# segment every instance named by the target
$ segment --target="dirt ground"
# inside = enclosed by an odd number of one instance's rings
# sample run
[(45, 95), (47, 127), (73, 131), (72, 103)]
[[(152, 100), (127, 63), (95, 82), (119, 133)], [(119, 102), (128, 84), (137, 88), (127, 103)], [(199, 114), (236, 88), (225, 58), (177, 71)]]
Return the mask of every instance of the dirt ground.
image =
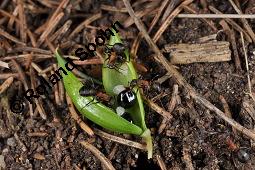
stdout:
[[(148, 161), (146, 152), (135, 148), (117, 143), (97, 135), (91, 137), (81, 129), (79, 125), (71, 116), (65, 100), (55, 99), (59, 94), (55, 92), (47, 97), (42, 97), (40, 102), (47, 117), (45, 120), (34, 104), (33, 109), (34, 116), (30, 115), (28, 102), (23, 113), (13, 113), (9, 108), (13, 99), (23, 95), (25, 91), (23, 74), (27, 80), (29, 88), (35, 81), (35, 75), (39, 74), (35, 67), (31, 68), (34, 62), (43, 70), (57, 63), (53, 56), (54, 49), (59, 46), (65, 55), (72, 55), (77, 47), (81, 47), (95, 39), (97, 28), (106, 29), (115, 21), (122, 23), (126, 28), (119, 33), (131, 48), (139, 32), (125, 8), (123, 1), (113, 1), (109, 0), (101, 1), (82, 0), (74, 1), (64, 0), (52, 1), (44, 0), (40, 1), (20, 0), (15, 1), (3, 0), (0, 4), (0, 60), (9, 63), (10, 69), (0, 66), (0, 85), (9, 77), (13, 75), (14, 79), (9, 88), (0, 94), (1, 98), (0, 111), (0, 169), (103, 169), (101, 161), (79, 143), (83, 140), (87, 141), (101, 151), (111, 162), (116, 169), (163, 169), (158, 159), (162, 160), (167, 169), (255, 169), (255, 144), (253, 140), (227, 123), (212, 111), (194, 100), (182, 86), (178, 85), (178, 101), (171, 113), (173, 117), (166, 125), (161, 134), (158, 131), (164, 118), (149, 106), (145, 105), (147, 127), (151, 130), (153, 139), (153, 158)], [(249, 95), (248, 83), (245, 59), (240, 33), (229, 24), (230, 29), (235, 32), (234, 37), (241, 66), (241, 70), (237, 70), (234, 58), (232, 43), (226, 31), (221, 31), (220, 19), (207, 19), (215, 25), (217, 30), (213, 30), (207, 23), (200, 19), (182, 18), (174, 18), (162, 35), (157, 43), (160, 50), (167, 44), (196, 43), (199, 38), (218, 33), (217, 41), (230, 41), (231, 60), (226, 62), (204, 63), (196, 63), (181, 65), (176, 65), (178, 70), (192, 87), (202, 96), (224, 112), (225, 108), (219, 97), (223, 95), (229, 107), (232, 119), (251, 131), (255, 134), (254, 128), (255, 116), (255, 102)], [(148, 82), (152, 82), (168, 73), (163, 66), (156, 62), (153, 57), (155, 53), (143, 39), (137, 51), (136, 62), (144, 66), (147, 70), (138, 69), (139, 75)], [(135, 12), (139, 13), (147, 29), (161, 6), (165, 1), (130, 1)], [(187, 6), (199, 13), (214, 13), (208, 9), (210, 5), (224, 13), (237, 13), (229, 1), (209, 0), (195, 0)], [(172, 76), (161, 82), (161, 92), (150, 92), (149, 99), (158, 98), (154, 101), (164, 110), (168, 110), (174, 85), (178, 84)], [(255, 93), (255, 48), (254, 41), (249, 43), (245, 38), (245, 46), (247, 51), (249, 71), (252, 92)], [(101, 65), (97, 56), (97, 63), (90, 62), (79, 65), (79, 70), (101, 81)], [(82, 120), (92, 129), (97, 128), (117, 136), (142, 143), (139, 137), (114, 133), (103, 129), (85, 118)], [(255, 14), (255, 0), (244, 0), (237, 5), (244, 13)], [(163, 10), (161, 17), (150, 33), (151, 38), (161, 27), (162, 23), (161, 19), (166, 10)], [(181, 2), (180, 0), (173, 0), (166, 7), (172, 5), (171, 14)], [(82, 26), (81, 30), (71, 35), (74, 30), (84, 21), (93, 15), (94, 17)], [(56, 22), (56, 17), (52, 17), (60, 5), (64, 3), (57, 14), (60, 20)], [(239, 18), (233, 20), (246, 32), (245, 28)], [(254, 20), (247, 19), (248, 23), (252, 30), (255, 30)], [(55, 34), (64, 24), (68, 25), (59, 34)], [(43, 38), (42, 34), (48, 29), (50, 33)], [(171, 54), (163, 53), (167, 59), (171, 59)], [(22, 70), (16, 69), (15, 60), (18, 65)], [(190, 13), (186, 8), (181, 13)], [(247, 105), (254, 110), (247, 111)], [(45, 74), (50, 75), (52, 69)], [(103, 55), (102, 49), (98, 51)], [(27, 33), (27, 27), (31, 33)], [(59, 14), (63, 11), (63, 16)], [(50, 29), (55, 24), (55, 28)]]

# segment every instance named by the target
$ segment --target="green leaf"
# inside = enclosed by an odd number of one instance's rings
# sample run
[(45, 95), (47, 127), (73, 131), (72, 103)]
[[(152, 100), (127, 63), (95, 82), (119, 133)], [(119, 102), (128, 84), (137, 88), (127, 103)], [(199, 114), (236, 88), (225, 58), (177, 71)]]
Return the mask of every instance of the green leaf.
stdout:
[(79, 91), (80, 89), (83, 85), (75, 76), (72, 72), (68, 71), (65, 67), (66, 62), (60, 55), (58, 50), (56, 50), (55, 55), (58, 61), (58, 65), (64, 69), (68, 74), (69, 75), (62, 74), (64, 85), (67, 92), (72, 101), (79, 112), (90, 120), (106, 129), (110, 130), (114, 132), (125, 133), (130, 134), (141, 135), (144, 131), (139, 127), (133, 124), (119, 116), (110, 108), (100, 103), (96, 100), (95, 100), (91, 103), (93, 99), (92, 95), (88, 97), (80, 96)]
[[(123, 85), (126, 87), (128, 87), (130, 83), (133, 79), (138, 79), (138, 76), (132, 62), (132, 59), (130, 58), (128, 50), (126, 48), (125, 52), (125, 56), (126, 54), (127, 61), (117, 68), (115, 69), (111, 69), (107, 67), (107, 61), (104, 62), (102, 70), (102, 76), (103, 83), (106, 93), (107, 93), (112, 96), (115, 96), (115, 93), (113, 91), (114, 87), (118, 85)], [(131, 117), (134, 122), (134, 124), (142, 128), (144, 132), (142, 136), (145, 140), (147, 144), (148, 155), (148, 159), (152, 157), (152, 142), (151, 138), (150, 131), (146, 126), (145, 121), (145, 114), (142, 97), (140, 91), (138, 87), (134, 87), (133, 90), (135, 92), (137, 99), (137, 103), (136, 101), (135, 105), (128, 109), (126, 109), (128, 113), (130, 113)], [(122, 43), (120, 36), (112, 29), (113, 33), (114, 31), (115, 36), (111, 36), (110, 39), (108, 47), (110, 48), (116, 43)], [(104, 59), (108, 58), (107, 54), (106, 54)]]

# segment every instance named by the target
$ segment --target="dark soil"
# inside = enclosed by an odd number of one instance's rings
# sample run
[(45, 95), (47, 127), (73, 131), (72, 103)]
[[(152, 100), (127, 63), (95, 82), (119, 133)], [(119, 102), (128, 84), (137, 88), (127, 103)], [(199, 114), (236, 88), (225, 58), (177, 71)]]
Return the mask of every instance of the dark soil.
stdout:
[[(89, 137), (71, 117), (65, 102), (60, 105), (56, 104), (54, 94), (42, 100), (48, 118), (44, 121), (37, 112), (35, 117), (30, 117), (28, 105), (22, 114), (15, 114), (4, 104), (7, 98), (10, 104), (15, 96), (22, 95), (25, 91), (20, 77), (16, 77), (11, 85), (5, 93), (1, 94), (0, 115), (0, 155), (4, 157), (5, 169), (102, 169), (102, 164), (93, 154), (81, 146), (79, 142), (83, 140), (89, 141), (107, 157), (116, 145), (117, 149), (111, 161), (115, 169), (161, 169), (158, 165), (156, 155), (160, 155), (167, 169), (189, 169), (184, 158), (184, 148), (187, 149), (194, 169), (255, 169), (254, 141), (235, 130), (216, 115), (208, 109), (192, 100), (185, 90), (179, 85), (180, 101), (172, 113), (173, 117), (162, 133), (158, 135), (158, 128), (164, 118), (146, 105), (146, 123), (152, 132), (154, 152), (153, 159), (147, 160), (146, 152), (110, 141), (99, 136)], [(242, 67), (242, 71), (236, 71), (234, 61), (215, 63), (197, 63), (185, 65), (178, 65), (178, 69), (188, 82), (204, 97), (223, 111), (223, 106), (219, 99), (219, 95), (223, 95), (230, 107), (233, 119), (245, 127), (254, 130), (254, 121), (244, 108), (243, 102), (248, 100), (255, 109), (255, 103), (248, 97), (247, 76), (244, 54), (239, 34), (236, 32), (237, 47)], [(124, 23), (129, 17), (128, 13), (113, 12), (99, 9), (104, 4), (124, 9), (124, 4), (120, 1), (87, 1), (73, 1), (68, 4), (76, 3), (76, 6), (68, 6), (63, 9), (64, 15), (54, 32), (70, 19), (72, 23), (70, 29), (57, 41), (51, 42), (54, 47), (60, 46), (67, 42), (72, 44), (62, 49), (65, 55), (72, 54), (78, 45), (82, 46), (92, 41), (96, 35), (96, 30), (92, 28), (85, 28), (73, 38), (69, 38), (70, 33), (82, 22), (89, 17), (101, 11), (103, 16), (88, 25), (107, 29), (115, 20)], [(198, 19), (184, 19), (176, 18), (166, 30), (157, 45), (161, 48), (166, 44), (185, 43), (195, 43), (198, 38), (210, 35), (215, 33), (207, 24)], [(36, 41), (42, 35), (33, 32), (48, 20), (61, 1), (50, 1), (54, 9), (38, 1), (22, 1), (26, 4), (25, 13), (28, 27), (35, 35)], [(141, 77), (149, 81), (153, 81), (167, 73), (165, 69), (152, 59), (153, 51), (149, 49), (146, 42), (142, 40), (137, 55), (139, 60), (149, 71), (140, 73)], [(13, 53), (9, 52), (20, 46), (0, 34), (0, 59), (9, 56), (21, 55), (22, 51)], [(162, 91), (168, 94), (156, 101), (158, 105), (167, 110), (174, 83), (177, 84), (173, 78), (168, 78), (162, 85)], [(130, 47), (139, 32), (134, 23), (120, 33)], [(251, 80), (255, 80), (255, 44), (247, 44), (248, 57)], [(228, 1), (204, 0), (208, 3), (224, 13), (236, 13)], [(5, 18), (0, 18), (0, 28), (20, 40), (19, 26), (8, 26), (9, 18)], [(78, 68), (93, 77), (101, 80), (101, 65), (83, 65)], [(3, 0), (0, 4), (1, 9), (12, 14), (17, 6), (16, 2)], [(54, 58), (39, 60), (33, 57), (32, 61), (44, 69), (56, 62)], [(16, 59), (26, 73), (27, 78), (30, 82), (29, 68), (24, 67), (26, 60)], [(142, 18), (146, 26), (150, 24), (155, 14), (148, 14)], [(0, 75), (6, 73), (18, 73), (11, 64), (11, 69), (0, 68)], [(192, 5), (198, 12), (203, 12), (202, 4), (198, 1), (194, 1)], [(143, 11), (149, 1), (133, 7), (135, 11)], [(114, 134), (128, 139), (141, 142), (141, 139), (134, 136)], [(248, 6), (248, 2), (253, 0), (246, 0), (240, 4), (243, 12)], [(101, 128), (85, 118), (83, 120), (91, 127)], [(220, 19), (214, 19), (213, 21), (219, 30), (223, 28), (219, 24)], [(31, 136), (32, 131), (47, 134), (42, 136)], [(151, 36), (159, 29), (161, 24), (157, 24), (153, 30)], [(50, 52), (50, 48), (46, 44), (39, 47)], [(255, 30), (254, 22), (249, 21), (251, 27)], [(219, 40), (227, 40), (225, 33)], [(29, 37), (26, 45), (32, 47)], [(0, 170), (3, 165), (3, 160), (0, 160)], [(0, 78), (1, 85), (6, 78)], [(6, 46), (6, 40), (10, 46), (8, 50)], [(242, 27), (240, 20), (235, 21)], [(157, 96), (153, 92), (151, 98)], [(10, 59), (4, 62), (11, 63)], [(252, 88), (254, 92), (255, 81)], [(31, 10), (31, 6), (36, 9)], [(169, 57), (169, 53), (164, 56)], [(241, 158), (246, 153), (245, 158)], [(30, 52), (22, 52), (26, 54)]]

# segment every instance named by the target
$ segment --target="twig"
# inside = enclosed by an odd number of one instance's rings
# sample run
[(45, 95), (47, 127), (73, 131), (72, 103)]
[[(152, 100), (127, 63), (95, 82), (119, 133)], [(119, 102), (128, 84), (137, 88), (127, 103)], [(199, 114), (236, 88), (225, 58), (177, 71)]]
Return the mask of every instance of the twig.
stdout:
[(13, 59), (11, 60), (20, 77), (19, 77), (22, 82), (24, 86), (25, 90), (28, 90), (28, 83), (26, 78), (25, 75), (24, 71), (22, 69), (17, 62)]
[(230, 29), (230, 28), (227, 23), (223, 20), (222, 19), (219, 23), (223, 28), (223, 29), (227, 35), (229, 40), (231, 43), (234, 55), (234, 59), (235, 65), (237, 71), (241, 71), (241, 67), (240, 60), (238, 53), (236, 41), (235, 34), (233, 29)]
[(169, 4), (164, 12), (164, 13), (161, 19), (160, 23), (161, 23), (166, 20), (166, 19), (169, 15), (174, 9), (181, 1), (179, 0), (171, 0), (169, 3)]
[[(55, 84), (53, 88), (54, 88), (54, 92), (55, 102), (58, 106), (60, 102), (59, 91), (58, 84)], [(56, 64), (53, 64), (53, 67), (55, 71), (58, 69)], [(51, 71), (51, 75), (54, 74), (54, 71)]]
[[(167, 28), (176, 16), (180, 13), (183, 8), (184, 5), (188, 5), (192, 2), (194, 1), (192, 0), (186, 0), (184, 1), (170, 14), (158, 30), (154, 36), (153, 39), (154, 42), (157, 42), (159, 38), (160, 38), (163, 33)], [(126, 0), (123, 2), (125, 3)]]
[(245, 58), (246, 68), (247, 73), (248, 87), (250, 97), (252, 98), (255, 103), (255, 97), (254, 97), (252, 92), (252, 88), (249, 72), (249, 68), (248, 61), (247, 52), (244, 44), (244, 40), (242, 32), (240, 32), (242, 45)]
[(143, 98), (144, 100), (148, 105), (150, 107), (159, 114), (163, 116), (166, 120), (171, 120), (172, 118), (172, 117), (171, 113), (167, 111), (163, 108), (157, 105), (157, 104), (150, 100), (144, 97)]
[[(224, 19), (231, 25), (232, 25), (233, 28), (240, 32), (243, 32), (248, 42), (251, 43), (252, 41), (252, 40), (247, 32), (240, 27), (235, 21), (229, 18)], [(213, 12), (217, 14), (222, 14), (221, 12), (212, 6), (209, 6), (209, 9)]]
[[(225, 114), (212, 104), (208, 101), (199, 95), (191, 85), (187, 83), (187, 82), (181, 74), (168, 62), (159, 49), (149, 36), (145, 29), (144, 25), (142, 24), (141, 20), (136, 17), (132, 8), (128, 0), (123, 0), (124, 3), (130, 15), (133, 18), (136, 25), (140, 32), (142, 32), (145, 39), (149, 45), (157, 55), (156, 57), (155, 55), (155, 60), (163, 65), (169, 73), (170, 74), (175, 78), (177, 82), (185, 88), (192, 98), (209, 109), (210, 110), (214, 112), (221, 118), (238, 130), (252, 139), (255, 140), (255, 133), (252, 131), (244, 127), (232, 119), (228, 118)], [(187, 1), (183, 1), (186, 2), (187, 4)]]
[(5, 62), (1, 61), (0, 62), (0, 67), (8, 68), (9, 70), (9, 64)]
[(179, 14), (175, 17), (182, 18), (245, 18), (254, 19), (255, 17), (255, 15), (247, 14)]
[(109, 159), (106, 158), (103, 153), (102, 153), (95, 147), (89, 143), (85, 141), (81, 141), (80, 143), (87, 149), (93, 153), (101, 162), (108, 170), (115, 170), (115, 169), (109, 160)]
[[(169, 0), (164, 0), (160, 6), (160, 7), (157, 13), (153, 19), (148, 30), (148, 33), (150, 33), (155, 25), (159, 19), (159, 18), (161, 15), (161, 14), (163, 11)], [(139, 33), (137, 37), (134, 41), (131, 49), (131, 57), (132, 55), (135, 59), (139, 46), (139, 45), (142, 39), (141, 33)]]
[(75, 63), (73, 64), (80, 65), (88, 65), (99, 64), (103, 64), (103, 61), (99, 58), (93, 58), (91, 59), (87, 59), (83, 61), (78, 60), (72, 61)]
[(119, 12), (126, 13), (127, 12), (126, 8), (123, 8), (119, 9), (115, 7), (107, 5), (102, 4), (101, 7), (102, 10), (110, 11), (115, 12)]
[[(220, 95), (219, 98), (220, 99), (224, 109), (224, 113), (225, 113), (227, 117), (232, 118), (232, 114), (230, 110), (230, 108), (225, 98), (223, 97), (225, 96)], [(236, 128), (235, 130), (232, 126), (232, 130), (235, 135), (236, 133)]]
[(13, 50), (8, 51), (8, 54), (20, 52), (33, 52), (38, 53), (51, 55), (53, 53), (48, 50), (46, 50), (38, 48), (31, 47), (25, 46), (27, 47), (18, 47), (11, 49)]
[[(247, 31), (251, 38), (252, 38), (253, 42), (255, 42), (255, 35), (247, 20), (245, 18), (241, 18), (241, 22), (242, 22), (244, 27)], [(243, 15), (242, 12), (235, 4), (232, 0), (229, 0), (229, 1), (235, 10), (239, 15)], [(253, 16), (255, 16), (254, 14)]]
[(44, 31), (41, 35), (37, 42), (37, 47), (38, 47), (44, 42), (47, 37), (56, 27), (64, 15), (64, 13), (62, 12), (60, 13), (50, 22), (52, 24), (48, 24), (48, 25)]
[(27, 150), (27, 149), (26, 145), (22, 142), (17, 134), (18, 133), (14, 133), (14, 136), (16, 140), (20, 146), (23, 152), (26, 152)]
[[(200, 18), (200, 19), (211, 27), (214, 32), (217, 32), (218, 30), (214, 23), (211, 21), (213, 20), (209, 20), (205, 18)], [(199, 14), (198, 13), (195, 9), (194, 9), (189, 6), (184, 6), (184, 9), (188, 11), (193, 14), (197, 15), (201, 15)], [(180, 13), (177, 17), (180, 15), (181, 15)], [(191, 14), (186, 14), (189, 15)]]
[(109, 134), (98, 129), (94, 129), (95, 134), (96, 134), (101, 137), (105, 138), (118, 143), (132, 147), (143, 150), (146, 150), (146, 146), (137, 142), (136, 142), (129, 140), (119, 137)]
[[(44, 109), (44, 107), (43, 109), (41, 102), (42, 104), (41, 98), (34, 98), (36, 106), (40, 115), (43, 119), (47, 119), (46, 113)], [(30, 72), (31, 86), (33, 90), (34, 92), (36, 87), (35, 76), (33, 67), (30, 67)]]
[(100, 18), (101, 18), (102, 14), (101, 16), (101, 13), (98, 13), (93, 15), (89, 18), (88, 18), (85, 20), (75, 28), (73, 32), (69, 35), (69, 39), (71, 39), (78, 33), (87, 25), (88, 25), (93, 22)]
[(13, 77), (9, 77), (9, 78), (5, 80), (3, 84), (0, 85), (0, 94), (2, 94), (13, 82), (14, 78)]
[(189, 148), (187, 144), (185, 142), (183, 145), (183, 161), (185, 162), (186, 166), (186, 168), (184, 169), (189, 170), (194, 170), (194, 167), (192, 163), (191, 154), (189, 152)]
[(82, 129), (87, 133), (89, 134), (87, 135), (93, 136), (94, 134), (93, 130), (86, 124), (84, 123), (78, 115), (76, 111), (75, 110), (74, 105), (72, 103), (70, 98), (67, 94), (66, 92), (66, 99), (70, 113), (72, 118), (78, 123), (81, 128)]
[(29, 137), (47, 137), (48, 135), (48, 133), (44, 132), (31, 132), (27, 134)]
[(159, 166), (161, 169), (162, 170), (167, 170), (166, 166), (160, 155), (156, 155), (157, 162)]
[(23, 0), (18, 0), (17, 3), (18, 1), (19, 13), (19, 18), (21, 23), (20, 26), (20, 33), (21, 39), (25, 44), (27, 40), (26, 28), (27, 29), (26, 19), (26, 15), (24, 13), (24, 5)]
[(108, 159), (110, 160), (114, 159), (112, 158), (114, 157), (119, 145), (116, 143), (115, 144), (113, 148), (108, 156)]
[(20, 40), (6, 32), (2, 29), (0, 27), (0, 35), (1, 35), (10, 40), (16, 43), (21, 45), (25, 45), (25, 43), (24, 43), (20, 41), (18, 41)]
[[(168, 112), (171, 113), (172, 113), (177, 103), (178, 87), (178, 86), (176, 83), (173, 87), (173, 91), (171, 99), (168, 105)], [(166, 126), (169, 121), (168, 120), (164, 118), (159, 127), (158, 133), (160, 133), (158, 134), (162, 133)]]

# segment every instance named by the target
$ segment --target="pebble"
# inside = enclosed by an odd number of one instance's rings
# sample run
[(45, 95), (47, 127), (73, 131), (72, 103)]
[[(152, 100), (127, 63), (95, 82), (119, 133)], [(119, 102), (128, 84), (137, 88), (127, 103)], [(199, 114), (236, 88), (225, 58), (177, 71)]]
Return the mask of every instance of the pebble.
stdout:
[(4, 160), (4, 156), (2, 155), (0, 155), (0, 170), (1, 168), (5, 169), (6, 167), (5, 161)]
[(12, 147), (16, 146), (15, 140), (12, 136), (12, 138), (8, 138), (7, 141), (7, 145)]

